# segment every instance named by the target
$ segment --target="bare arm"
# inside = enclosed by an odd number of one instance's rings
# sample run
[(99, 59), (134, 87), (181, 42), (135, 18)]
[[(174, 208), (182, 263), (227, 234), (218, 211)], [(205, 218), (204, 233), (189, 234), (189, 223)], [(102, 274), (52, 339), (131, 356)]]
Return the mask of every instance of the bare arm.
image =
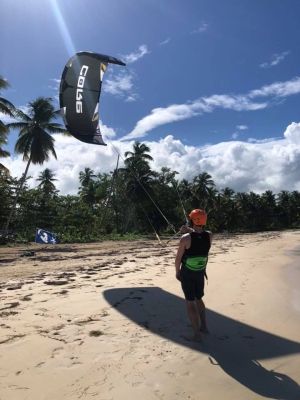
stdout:
[(210, 239), (210, 246), (212, 244), (213, 238), (213, 233), (210, 231), (206, 231), (209, 233)]
[(189, 233), (194, 231), (194, 229), (186, 225), (183, 225), (180, 230), (180, 233), (185, 234), (185, 233)]
[(189, 238), (189, 234), (186, 234), (181, 237), (175, 260), (176, 276), (177, 279), (180, 280), (180, 271), (181, 261), (186, 248), (187, 243)]

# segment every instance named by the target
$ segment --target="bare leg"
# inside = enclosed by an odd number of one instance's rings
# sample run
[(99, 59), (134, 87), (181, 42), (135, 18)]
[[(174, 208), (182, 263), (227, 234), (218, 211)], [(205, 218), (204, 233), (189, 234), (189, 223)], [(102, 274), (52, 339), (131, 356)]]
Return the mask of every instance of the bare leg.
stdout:
[(202, 299), (198, 299), (200, 300), (196, 300), (196, 304), (197, 308), (200, 318), (201, 323), (200, 330), (201, 331), (206, 332), (204, 333), (209, 333), (209, 331), (207, 327), (206, 320), (205, 305)]
[(185, 337), (185, 339), (191, 341), (201, 342), (203, 341), (201, 336), (199, 322), (198, 314), (195, 303), (194, 301), (190, 301), (186, 300), (187, 309), (188, 313), (194, 332), (194, 336), (192, 337)]

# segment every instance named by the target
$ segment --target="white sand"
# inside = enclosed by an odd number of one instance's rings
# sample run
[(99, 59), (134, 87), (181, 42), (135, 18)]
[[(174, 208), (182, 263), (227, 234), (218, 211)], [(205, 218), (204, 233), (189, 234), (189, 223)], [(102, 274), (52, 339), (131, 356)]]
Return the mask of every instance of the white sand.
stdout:
[[(30, 246), (38, 251), (35, 257), (18, 257), (24, 248), (0, 249), (0, 400), (25, 400), (92, 399), (107, 400), (140, 399), (144, 400), (203, 399), (300, 399), (300, 275), (299, 264), (285, 253), (299, 245), (300, 232), (290, 232), (216, 237), (212, 247), (208, 270), (209, 283), (205, 290), (208, 324), (212, 334), (204, 336), (204, 343), (186, 342), (180, 335), (192, 334), (180, 285), (175, 278), (174, 259), (178, 241), (174, 240), (165, 248), (159, 247), (156, 241), (112, 242), (86, 245)], [(100, 336), (89, 336), (93, 331)]]

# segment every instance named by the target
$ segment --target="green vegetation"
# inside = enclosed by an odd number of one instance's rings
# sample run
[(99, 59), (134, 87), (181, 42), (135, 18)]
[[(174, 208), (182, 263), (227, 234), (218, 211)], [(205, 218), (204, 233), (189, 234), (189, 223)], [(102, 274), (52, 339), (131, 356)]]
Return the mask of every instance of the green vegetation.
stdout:
[[(0, 163), (0, 229), (11, 230), (19, 240), (34, 241), (36, 227), (56, 233), (62, 243), (79, 243), (104, 240), (130, 240), (144, 237), (155, 238), (155, 231), (161, 235), (173, 235), (186, 221), (184, 213), (196, 208), (203, 208), (208, 214), (208, 228), (215, 232), (248, 232), (296, 228), (300, 227), (300, 195), (298, 191), (289, 192), (284, 190), (277, 194), (267, 190), (261, 194), (236, 192), (228, 187), (218, 191), (211, 176), (205, 171), (190, 179), (176, 180), (178, 172), (166, 167), (157, 172), (151, 169), (150, 163), (153, 159), (148, 146), (139, 142), (134, 143), (133, 150), (125, 153), (125, 164), (123, 168), (116, 168), (113, 172), (96, 174), (87, 166), (78, 176), (79, 187), (77, 195), (60, 195), (54, 183), (60, 179), (54, 172), (47, 168), (40, 173), (35, 188), (29, 189), (27, 173), (30, 163), (42, 165), (52, 155), (56, 157), (53, 133), (67, 133), (59, 124), (53, 122), (59, 113), (54, 110), (50, 99), (40, 98), (29, 104), (28, 115), (16, 109), (6, 100), (0, 97), (0, 111), (14, 117), (19, 121), (5, 125), (0, 120), (0, 145), (6, 144), (10, 128), (19, 129), (19, 136), (14, 149), (23, 155), (23, 160), (27, 162), (26, 171), (20, 179), (12, 177), (6, 167)], [(0, 89), (7, 89), (8, 83), (0, 77)], [(0, 158), (6, 158), (10, 154), (0, 148)]]

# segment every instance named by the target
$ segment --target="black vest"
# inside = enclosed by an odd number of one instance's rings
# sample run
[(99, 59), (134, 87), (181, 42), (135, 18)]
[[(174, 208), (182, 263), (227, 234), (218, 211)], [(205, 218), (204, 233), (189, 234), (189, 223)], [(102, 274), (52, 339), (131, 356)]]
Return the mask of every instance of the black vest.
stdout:
[(206, 266), (207, 264), (209, 251), (211, 246), (210, 241), (210, 236), (208, 232), (204, 231), (200, 233), (194, 232), (190, 233), (191, 240), (191, 244), (190, 248), (185, 250), (182, 260), (182, 266), (187, 269), (194, 272), (205, 271)]

